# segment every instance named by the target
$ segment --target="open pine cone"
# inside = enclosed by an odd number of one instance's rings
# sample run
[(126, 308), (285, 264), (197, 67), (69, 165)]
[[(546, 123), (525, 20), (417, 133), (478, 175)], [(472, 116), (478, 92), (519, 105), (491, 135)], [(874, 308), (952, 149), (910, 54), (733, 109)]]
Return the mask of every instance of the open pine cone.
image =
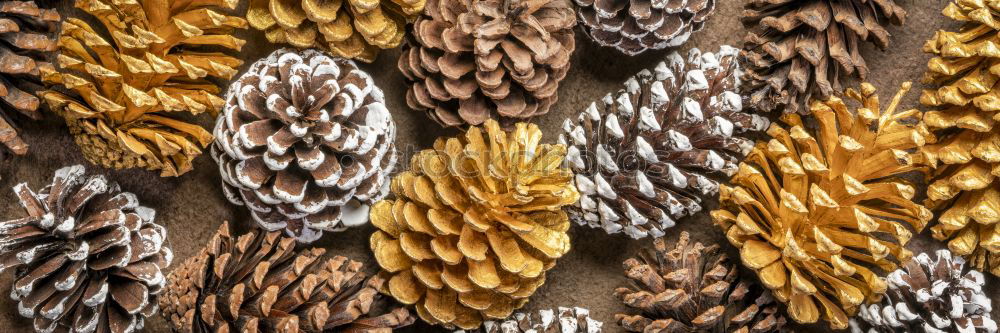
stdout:
[(842, 90), (840, 81), (843, 76), (853, 76), (865, 80), (869, 71), (860, 51), (860, 43), (869, 42), (884, 50), (890, 44), (890, 35), (883, 25), (889, 24), (902, 25), (906, 15), (906, 11), (893, 0), (747, 0), (741, 20), (749, 31), (745, 39), (747, 77), (745, 94), (749, 95), (748, 107), (763, 111), (783, 110), (788, 113), (805, 113), (809, 111), (806, 107), (810, 99), (826, 99)]
[(413, 25), (413, 39), (407, 43), (397, 65), (410, 84), (406, 97), (407, 103), (413, 109), (427, 112), (429, 116), (444, 126), (480, 125), (488, 118), (498, 119), (506, 126), (518, 121), (545, 114), (556, 101), (558, 85), (569, 71), (571, 53), (576, 49), (573, 28), (576, 22), (570, 0), (428, 0), (425, 12)]
[(81, 332), (114, 333), (140, 331), (145, 319), (158, 311), (156, 298), (166, 284), (162, 272), (172, 261), (172, 252), (165, 245), (167, 230), (154, 222), (155, 210), (140, 205), (134, 194), (120, 191), (119, 187), (102, 176), (85, 176), (85, 167), (77, 165), (57, 170), (51, 184), (34, 193), (24, 182), (13, 188), (26, 212), (26, 217), (0, 222), (0, 272), (14, 268), (14, 281), (11, 296), (18, 304), (19, 314), (34, 319), (34, 329), (39, 332)]
[(568, 216), (561, 208), (577, 201), (579, 195), (572, 183), (571, 171), (559, 167), (565, 155), (565, 146), (540, 144), (542, 133), (535, 124), (518, 123), (512, 132), (504, 132), (495, 120), (486, 120), (484, 128), (472, 127), (462, 137), (437, 140), (432, 148), (413, 155), (409, 170), (392, 179), (392, 190), (397, 199), (378, 202), (371, 210), (371, 221), (379, 230), (372, 234), (370, 241), (374, 254), (382, 269), (392, 275), (387, 291), (402, 303), (415, 305), (417, 314), (428, 323), (467, 329), (477, 328), (485, 319), (503, 319), (528, 302), (528, 298), (545, 282), (545, 274), (570, 248)]
[(687, 41), (693, 32), (701, 30), (705, 20), (714, 12), (716, 0), (684, 0), (664, 1), (642, 0), (637, 1), (627, 0), (574, 0), (581, 25), (588, 36), (602, 46), (614, 47), (627, 55), (636, 55), (645, 51), (679, 46)]
[(28, 146), (19, 135), (14, 126), (12, 117), (15, 111), (30, 118), (38, 119), (42, 116), (38, 109), (40, 103), (38, 98), (33, 95), (40, 87), (42, 72), (52, 72), (52, 66), (49, 58), (58, 48), (56, 36), (59, 28), (60, 14), (54, 9), (41, 7), (33, 1), (0, 1), (0, 35), (4, 35), (0, 43), (0, 144), (16, 154), (26, 154)]
[(88, 161), (109, 168), (143, 168), (160, 171), (161, 176), (178, 176), (192, 169), (192, 162), (213, 139), (209, 131), (168, 114), (180, 112), (216, 114), (225, 102), (217, 96), (219, 89), (209, 78), (229, 79), (237, 73), (236, 67), (243, 63), (239, 59), (211, 50), (221, 49), (240, 50), (244, 41), (231, 36), (233, 30), (247, 26), (245, 20), (217, 12), (216, 7), (234, 8), (238, 1), (224, 0), (184, 1), (180, 0), (146, 1), (76, 0), (76, 7), (89, 14), (104, 26), (96, 29), (79, 18), (69, 18), (63, 23), (58, 60), (58, 72), (42, 73), (46, 83), (56, 85), (56, 89), (40, 94), (54, 111), (66, 119), (70, 131)]
[(559, 307), (558, 316), (554, 310), (547, 309), (529, 313), (517, 313), (507, 320), (497, 321), (485, 321), (481, 328), (469, 331), (461, 330), (455, 331), (455, 333), (601, 333), (603, 323), (591, 318), (588, 310), (581, 308), (567, 308)]
[(426, 0), (304, 0), (300, 1), (282, 0), (250, 0), (247, 18), (250, 25), (256, 29), (265, 31), (266, 38), (273, 43), (286, 43), (299, 48), (318, 48), (330, 51), (339, 57), (356, 59), (366, 62), (374, 61), (380, 49), (389, 49), (399, 46), (406, 31), (406, 25), (418, 16), (424, 7)]
[(964, 270), (965, 259), (953, 256), (948, 250), (939, 250), (933, 260), (924, 252), (905, 263), (904, 267), (889, 274), (888, 279), (889, 288), (882, 302), (862, 306), (858, 316), (850, 321), (851, 333), (887, 333), (902, 332), (925, 333), (992, 333), (997, 331), (997, 323), (990, 317), (991, 299), (982, 291), (985, 280), (983, 274), (975, 270)]
[(378, 276), (368, 276), (361, 271), (363, 264), (340, 256), (326, 259), (323, 248), (295, 250), (296, 241), (283, 237), (280, 232), (264, 232), (256, 230), (235, 238), (230, 234), (228, 223), (224, 223), (199, 254), (186, 260), (168, 276), (169, 284), (160, 300), (163, 315), (175, 331), (187, 333), (232, 332), (254, 333), (261, 332), (289, 333), (298, 332), (384, 332), (411, 324), (415, 320), (405, 308), (397, 307), (390, 309), (389, 303), (378, 292), (386, 281)]
[(788, 312), (791, 318), (801, 323), (814, 323), (822, 317), (837, 329), (844, 329), (860, 304), (878, 301), (886, 288), (886, 281), (876, 273), (890, 271), (913, 256), (905, 247), (914, 232), (920, 232), (933, 216), (928, 209), (912, 201), (915, 191), (914, 186), (899, 177), (904, 173), (917, 170), (920, 156), (915, 150), (923, 145), (928, 134), (917, 109), (896, 113), (899, 102), (911, 84), (907, 84), (883, 110), (872, 85), (863, 83), (859, 92), (849, 88), (844, 95), (862, 105), (853, 112), (839, 97), (811, 103), (811, 111), (816, 118), (815, 132), (810, 133), (798, 114), (785, 114), (782, 119), (789, 129), (773, 123), (767, 132), (772, 138), (768, 143), (760, 142), (739, 166), (739, 171), (731, 180), (733, 187), (720, 185), (721, 209), (712, 212), (713, 219), (726, 231), (728, 239), (740, 249), (742, 262), (757, 273), (763, 285), (771, 289), (776, 298), (788, 304)]
[(741, 112), (741, 98), (738, 92), (740, 70), (736, 59), (739, 51), (725, 45), (718, 53), (701, 53), (697, 48), (689, 51), (687, 61), (675, 52), (668, 57), (668, 63), (660, 63), (651, 74), (647, 69), (626, 81), (625, 88), (592, 104), (573, 121), (567, 119), (563, 125), (564, 132), (558, 142), (569, 145), (566, 162), (576, 174), (575, 182), (582, 195), (581, 200), (569, 210), (571, 218), (578, 223), (602, 228), (609, 233), (624, 232), (633, 238), (664, 236), (664, 230), (673, 226), (676, 219), (701, 211), (701, 200), (717, 194), (718, 183), (705, 175), (722, 174), (730, 176), (736, 171), (738, 161), (753, 148), (753, 141), (736, 136), (742, 132), (765, 130), (768, 119)]
[(216, 140), (211, 154), (219, 163), (226, 196), (235, 204), (248, 206), (255, 221), (266, 230), (284, 230), (302, 243), (318, 240), (324, 231), (338, 231), (367, 222), (370, 203), (380, 200), (388, 191), (387, 180), (396, 163), (395, 126), (384, 104), (382, 92), (367, 73), (360, 70), (352, 61), (329, 57), (315, 50), (298, 51), (282, 49), (253, 64), (247, 72), (232, 84), (226, 96), (226, 105), (215, 126)]

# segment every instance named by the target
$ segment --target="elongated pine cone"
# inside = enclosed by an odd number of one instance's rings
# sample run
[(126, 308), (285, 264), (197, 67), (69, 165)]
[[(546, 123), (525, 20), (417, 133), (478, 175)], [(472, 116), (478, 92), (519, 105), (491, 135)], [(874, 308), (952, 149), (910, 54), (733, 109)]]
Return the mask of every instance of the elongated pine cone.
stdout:
[(179, 112), (216, 114), (225, 103), (217, 94), (221, 91), (210, 78), (230, 79), (242, 63), (239, 59), (214, 50), (240, 50), (244, 41), (231, 36), (233, 30), (246, 27), (246, 20), (220, 13), (218, 7), (233, 9), (239, 1), (229, 0), (206, 0), (198, 1), (170, 0), (152, 1), (76, 0), (75, 6), (102, 24), (96, 29), (80, 18), (69, 18), (63, 23), (58, 60), (58, 72), (43, 73), (44, 80), (56, 88), (39, 94), (53, 110), (66, 119), (70, 131), (88, 161), (109, 168), (141, 168), (160, 171), (161, 176), (177, 176), (192, 170), (192, 162), (213, 139), (212, 135), (201, 127), (169, 114)]
[(570, 56), (575, 48), (573, 28), (576, 22), (570, 0), (429, 0), (424, 13), (413, 24), (413, 37), (404, 47), (397, 65), (410, 84), (405, 98), (410, 108), (425, 112), (443, 126), (481, 125), (487, 119), (498, 119), (506, 127), (517, 121), (545, 114), (556, 101), (559, 82), (566, 76), (570, 66)]
[(187, 333), (230, 332), (256, 333), (261, 332), (289, 333), (302, 332), (385, 332), (414, 323), (415, 318), (404, 307), (394, 307), (378, 292), (386, 281), (379, 276), (367, 276), (362, 270), (363, 264), (340, 256), (326, 257), (322, 248), (295, 250), (296, 242), (291, 238), (283, 237), (280, 232), (253, 231), (238, 237), (230, 235), (228, 223), (224, 223), (199, 254), (186, 260), (168, 276), (169, 284), (160, 300), (163, 315), (175, 331)]
[(627, 55), (636, 55), (648, 50), (654, 50), (679, 46), (687, 41), (693, 33), (702, 29), (705, 20), (713, 13), (717, 0), (675, 0), (671, 1), (653, 0), (574, 0), (578, 16), (581, 26), (590, 38), (602, 46), (613, 47)]
[(920, 232), (933, 216), (928, 209), (912, 201), (915, 191), (914, 186), (900, 178), (902, 174), (919, 169), (920, 155), (916, 151), (929, 135), (917, 109), (896, 113), (901, 98), (910, 87), (908, 82), (883, 110), (873, 85), (863, 83), (859, 92), (849, 88), (844, 94), (861, 105), (853, 111), (837, 96), (825, 101), (813, 101), (811, 111), (817, 121), (811, 134), (798, 114), (785, 114), (781, 119), (790, 129), (773, 123), (768, 130), (771, 140), (766, 143), (760, 142), (739, 166), (737, 174), (731, 179), (733, 186), (720, 185), (721, 209), (711, 212), (715, 222), (724, 229), (730, 242), (739, 248), (743, 264), (755, 271), (764, 285), (771, 289), (776, 298), (787, 304), (789, 317), (801, 323), (815, 323), (822, 317), (835, 329), (848, 328), (848, 317), (856, 312), (859, 305), (878, 301), (886, 288), (886, 282), (879, 272), (890, 272), (913, 255), (905, 247), (914, 232)]
[(960, 257), (953, 257), (949, 250), (938, 250), (934, 259), (924, 252), (906, 262), (902, 268), (889, 274), (887, 279), (889, 288), (881, 302), (862, 306), (857, 317), (850, 320), (851, 333), (885, 333), (902, 332), (925, 333), (946, 333), (953, 332), (984, 333), (997, 331), (997, 323), (989, 316), (992, 309), (990, 298), (982, 291), (985, 279), (981, 272), (974, 270), (965, 270), (965, 260)]
[(248, 206), (254, 220), (265, 230), (284, 230), (299, 241), (308, 243), (319, 239), (324, 231), (338, 231), (367, 222), (370, 204), (384, 197), (388, 190), (388, 178), (396, 163), (395, 126), (384, 104), (382, 91), (375, 86), (370, 76), (349, 60), (331, 58), (315, 50), (298, 51), (282, 49), (253, 64), (247, 72), (232, 84), (226, 96), (226, 105), (215, 126), (216, 143), (212, 146), (212, 155), (219, 163), (225, 192), (231, 203)]
[(712, 174), (732, 175), (736, 171), (738, 161), (752, 149), (753, 141), (736, 136), (744, 132), (764, 130), (769, 122), (766, 118), (741, 112), (741, 98), (738, 92), (740, 70), (737, 62), (738, 50), (724, 45), (718, 53), (702, 53), (697, 49), (690, 50), (687, 61), (676, 52), (670, 55), (666, 63), (660, 63), (653, 72), (645, 70), (626, 81), (625, 88), (592, 104), (573, 121), (567, 119), (563, 125), (564, 132), (558, 142), (569, 145), (566, 162), (576, 174), (575, 182), (582, 195), (581, 200), (569, 210), (571, 218), (579, 224), (602, 228), (609, 233), (624, 232), (632, 238), (658, 237), (675, 224), (675, 220), (701, 211), (701, 199), (713, 196), (718, 192), (718, 182), (706, 176)]
[(590, 317), (589, 310), (581, 308), (567, 308), (559, 307), (558, 314), (553, 310), (547, 309), (529, 313), (516, 313), (509, 319), (498, 321), (485, 321), (481, 328), (469, 331), (463, 330), (454, 331), (457, 333), (601, 333), (603, 323)]
[(379, 229), (369, 238), (375, 257), (383, 270), (392, 275), (387, 291), (402, 303), (415, 305), (417, 314), (428, 323), (474, 330), (486, 319), (503, 319), (528, 302), (528, 298), (545, 282), (545, 274), (570, 248), (568, 215), (561, 209), (580, 198), (569, 170), (560, 167), (565, 156), (565, 145), (540, 144), (542, 133), (535, 124), (518, 123), (512, 132), (504, 132), (495, 120), (486, 120), (484, 128), (472, 127), (462, 137), (436, 140), (433, 149), (423, 150), (412, 157), (409, 171), (401, 173), (392, 180), (392, 190), (397, 199), (377, 202), (371, 210), (371, 222)]
[(423, 10), (426, 0), (251, 0), (247, 15), (248, 22), (253, 28), (264, 31), (267, 39), (273, 43), (286, 43), (299, 48), (317, 48), (329, 51), (340, 57), (370, 62), (374, 61), (380, 49), (390, 49), (400, 45), (406, 32), (406, 25), (414, 20)]
[(14, 190), (28, 216), (0, 223), (0, 272), (14, 269), (14, 279), (11, 298), (18, 302), (18, 312), (25, 317), (34, 319), (34, 329), (39, 332), (78, 332), (119, 333), (140, 331), (144, 325), (144, 319), (158, 312), (157, 297), (167, 283), (161, 271), (170, 265), (173, 255), (166, 245), (167, 230), (154, 222), (155, 210), (140, 205), (134, 194), (121, 191), (117, 184), (111, 183), (103, 176), (85, 176), (85, 167), (78, 165), (57, 170), (51, 184), (34, 193), (24, 182), (15, 186)]
[(4, 35), (0, 43), (0, 144), (16, 154), (26, 154), (28, 146), (19, 135), (14, 125), (12, 116), (15, 112), (34, 119), (42, 118), (39, 110), (40, 100), (33, 94), (41, 89), (41, 72), (51, 72), (53, 67), (49, 61), (52, 53), (58, 49), (57, 39), (60, 17), (59, 13), (54, 9), (41, 7), (34, 1), (5, 1), (0, 4), (0, 35)]
[(883, 24), (903, 25), (907, 12), (893, 0), (747, 0), (741, 20), (749, 31), (745, 39), (746, 65), (747, 72), (745, 93), (749, 96), (748, 107), (762, 111), (783, 110), (787, 113), (808, 113), (807, 103), (812, 99), (826, 99), (842, 90), (840, 78), (851, 75), (866, 81), (869, 70), (860, 50), (860, 43), (869, 42), (884, 50), (890, 45), (890, 35)]

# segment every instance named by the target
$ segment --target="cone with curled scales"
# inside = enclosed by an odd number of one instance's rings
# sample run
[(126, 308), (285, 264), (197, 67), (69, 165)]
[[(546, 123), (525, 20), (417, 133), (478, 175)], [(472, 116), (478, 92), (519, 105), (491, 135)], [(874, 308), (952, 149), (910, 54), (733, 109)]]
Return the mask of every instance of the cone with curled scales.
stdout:
[(473, 330), (459, 330), (454, 333), (601, 333), (603, 323), (591, 318), (588, 310), (581, 308), (564, 308), (560, 307), (557, 312), (550, 309), (546, 309), (528, 313), (517, 313), (505, 320), (493, 321), (485, 321), (481, 328)]
[(460, 137), (436, 140), (434, 148), (418, 152), (411, 160), (410, 169), (392, 180), (392, 191), (396, 199), (376, 203), (371, 210), (371, 222), (378, 230), (370, 237), (371, 247), (381, 268), (390, 275), (387, 292), (403, 303), (414, 305), (418, 314), (424, 321), (452, 328), (475, 329), (485, 320), (506, 318), (527, 303), (529, 298), (545, 281), (545, 274), (570, 248), (568, 216), (562, 209), (579, 198), (569, 170), (560, 167), (566, 151), (563, 145), (540, 144), (542, 133), (535, 124), (518, 123), (513, 131), (504, 132), (495, 120), (486, 120), (484, 127), (473, 127)]
[(654, 0), (574, 0), (581, 26), (590, 38), (602, 46), (614, 47), (627, 55), (636, 55), (647, 50), (655, 50), (679, 46), (687, 41), (693, 33), (702, 29), (704, 22), (714, 11), (717, 0), (674, 0), (670, 1)]
[(575, 182), (582, 195), (581, 200), (568, 210), (572, 219), (579, 224), (603, 229), (609, 233), (623, 232), (633, 238), (659, 237), (679, 219), (701, 211), (702, 200), (714, 196), (718, 190), (718, 182), (708, 176), (730, 176), (736, 172), (738, 161), (751, 150), (754, 142), (738, 136), (746, 132), (765, 130), (768, 119), (742, 112), (741, 98), (738, 93), (740, 70), (737, 62), (738, 50), (724, 45), (717, 53), (703, 53), (697, 49), (689, 50), (687, 60), (675, 52), (651, 72), (646, 69), (625, 82), (625, 88), (592, 104), (573, 121), (566, 119), (558, 142), (569, 145), (566, 163), (576, 174)]
[(374, 85), (371, 77), (349, 60), (329, 57), (317, 51), (281, 49), (253, 64), (247, 72), (231, 85), (226, 97), (224, 110), (215, 127), (216, 142), (212, 147), (212, 155), (219, 163), (225, 194), (232, 203), (249, 207), (253, 220), (266, 230), (284, 230), (299, 241), (308, 243), (319, 239), (323, 231), (338, 231), (367, 222), (370, 203), (381, 199), (388, 191), (388, 177), (396, 164), (395, 125), (385, 105), (382, 91)]
[(171, 262), (173, 255), (166, 245), (167, 230), (154, 222), (155, 210), (140, 205), (134, 194), (121, 191), (117, 184), (111, 183), (103, 176), (86, 176), (84, 166), (77, 165), (57, 170), (51, 184), (35, 192), (24, 183), (14, 186), (14, 191), (26, 213), (26, 217), (0, 222), (0, 272), (14, 270), (11, 298), (18, 303), (17, 308), (22, 317), (32, 318), (37, 332), (86, 332), (109, 333), (135, 332), (144, 328), (144, 319), (158, 312), (157, 299), (166, 282), (162, 272)]

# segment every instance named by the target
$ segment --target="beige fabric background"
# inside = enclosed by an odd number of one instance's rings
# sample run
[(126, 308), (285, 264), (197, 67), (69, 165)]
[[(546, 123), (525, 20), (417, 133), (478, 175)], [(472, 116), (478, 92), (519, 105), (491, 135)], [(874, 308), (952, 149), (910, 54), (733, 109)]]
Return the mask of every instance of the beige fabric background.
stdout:
[[(251, 226), (243, 207), (232, 206), (223, 198), (216, 166), (206, 151), (196, 162), (196, 170), (178, 178), (158, 178), (157, 173), (140, 170), (114, 171), (90, 165), (87, 171), (103, 173), (140, 197), (142, 203), (157, 210), (157, 221), (169, 230), (168, 242), (176, 255), (172, 269), (197, 252), (223, 221), (230, 220), (239, 233)], [(605, 322), (605, 332), (621, 332), (613, 320), (615, 314), (627, 310), (612, 297), (613, 289), (627, 284), (620, 263), (650, 241), (633, 241), (622, 235), (607, 236), (603, 231), (574, 226), (571, 232), (574, 248), (548, 275), (548, 282), (536, 294), (525, 310), (572, 306), (588, 307), (596, 318)], [(564, 118), (574, 116), (593, 100), (616, 89), (627, 77), (644, 68), (651, 68), (670, 51), (650, 52), (628, 59), (614, 50), (595, 46), (579, 31), (571, 72), (559, 88), (559, 101), (548, 115), (533, 120), (542, 127), (547, 142), (555, 141)], [(866, 44), (863, 50), (871, 69), (871, 80), (878, 87), (883, 100), (888, 100), (903, 81), (919, 81), (929, 57), (921, 52), (922, 43), (938, 28), (957, 26), (939, 14), (947, 2), (940, 0), (897, 0), (909, 11), (904, 27), (891, 27), (892, 45), (888, 52), (881, 52)], [(67, 134), (67, 129), (57, 117), (50, 115), (43, 122), (21, 122), (25, 139), (32, 146), (28, 155), (8, 159), (0, 170), (0, 220), (20, 217), (23, 213), (10, 189), (14, 184), (26, 182), (36, 189), (46, 185), (53, 172), (62, 166), (86, 162)], [(377, 84), (385, 91), (388, 105), (399, 128), (397, 143), (406, 154), (399, 160), (406, 161), (415, 150), (429, 148), (436, 137), (456, 134), (456, 130), (444, 130), (420, 113), (406, 107), (404, 79), (395, 67), (399, 51), (383, 52), (376, 63), (360, 66), (373, 75)], [(738, 18), (744, 0), (718, 0), (718, 9), (703, 29), (678, 51), (698, 47), (704, 51), (715, 50), (722, 44), (739, 45), (744, 32)], [(326, 248), (329, 254), (343, 255), (364, 262), (371, 272), (376, 266), (367, 246), (367, 238), (374, 228), (366, 226), (339, 233), (330, 233), (314, 245)], [(668, 237), (673, 240), (680, 231), (690, 231), (694, 240), (707, 243), (719, 242), (738, 260), (722, 233), (710, 220), (706, 212), (679, 222)], [(9, 272), (0, 278), (0, 332), (29, 332), (32, 321), (18, 316), (15, 303), (6, 296), (11, 280)], [(261, 33), (247, 30), (238, 34), (249, 41), (241, 54), (248, 65), (278, 48), (264, 40)], [(927, 231), (912, 240), (908, 247), (916, 253), (942, 248), (942, 244), (931, 239)], [(147, 332), (169, 332), (165, 321), (157, 316), (147, 321)], [(916, 107), (920, 83), (905, 98), (904, 108)], [(986, 284), (995, 303), (998, 299), (998, 279), (989, 276)], [(827, 332), (825, 325), (795, 326), (797, 332)], [(422, 324), (404, 330), (408, 332), (445, 332)], [(215, 119), (201, 118), (201, 123), (210, 128)], [(1000, 305), (994, 315), (1000, 317)]]

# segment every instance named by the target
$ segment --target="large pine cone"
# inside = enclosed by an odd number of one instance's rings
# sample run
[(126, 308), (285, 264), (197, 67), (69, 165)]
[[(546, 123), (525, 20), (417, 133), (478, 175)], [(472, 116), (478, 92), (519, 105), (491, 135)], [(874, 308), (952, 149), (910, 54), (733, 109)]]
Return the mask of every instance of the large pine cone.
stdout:
[(498, 119), (506, 126), (518, 121), (547, 113), (557, 99), (558, 84), (567, 74), (570, 64), (570, 56), (575, 48), (573, 28), (576, 22), (570, 0), (429, 0), (424, 14), (413, 25), (413, 38), (405, 47), (397, 65), (410, 83), (406, 98), (407, 104), (413, 109), (427, 112), (429, 116), (444, 126), (480, 125), (488, 118)]
[(693, 32), (701, 30), (705, 20), (714, 12), (716, 0), (675, 0), (671, 1), (655, 0), (574, 0), (581, 25), (589, 36), (600, 45), (613, 47), (628, 55), (636, 55), (648, 50), (653, 50), (679, 46), (687, 41)]
[(0, 4), (0, 34), (5, 42), (0, 42), (0, 144), (16, 154), (26, 154), (28, 146), (19, 135), (13, 124), (12, 116), (14, 111), (34, 119), (40, 118), (41, 114), (38, 109), (40, 103), (38, 98), (33, 95), (40, 88), (41, 72), (51, 72), (53, 67), (49, 61), (50, 54), (58, 49), (57, 38), (60, 16), (55, 9), (41, 8), (34, 1), (5, 1)]
[(545, 280), (545, 274), (570, 248), (568, 215), (561, 209), (579, 199), (570, 171), (559, 167), (565, 155), (565, 146), (540, 144), (542, 133), (535, 124), (518, 123), (514, 131), (504, 132), (495, 120), (487, 120), (484, 129), (472, 127), (462, 137), (436, 140), (433, 148), (414, 154), (409, 170), (392, 179), (392, 190), (397, 199), (378, 202), (372, 209), (371, 222), (379, 229), (371, 237), (371, 247), (382, 269), (392, 274), (387, 292), (405, 304), (415, 304), (418, 315), (426, 322), (470, 329), (478, 328), (484, 319), (503, 319), (527, 303), (528, 299)]
[(964, 270), (965, 260), (960, 257), (953, 258), (949, 250), (939, 250), (934, 260), (924, 252), (906, 263), (904, 267), (889, 274), (888, 278), (889, 288), (882, 302), (861, 307), (859, 315), (850, 321), (851, 333), (887, 333), (902, 332), (925, 333), (992, 333), (997, 331), (997, 323), (990, 317), (991, 299), (982, 291), (985, 280), (983, 274), (975, 270)]
[(145, 319), (158, 311), (156, 299), (166, 281), (161, 271), (169, 265), (174, 255), (165, 245), (167, 230), (154, 222), (155, 210), (140, 205), (134, 194), (120, 191), (119, 187), (102, 176), (85, 176), (85, 167), (78, 165), (57, 170), (51, 184), (36, 193), (24, 183), (15, 186), (14, 190), (29, 216), (0, 223), (0, 272), (13, 268), (15, 273), (11, 297), (18, 302), (18, 310), (23, 317), (34, 318), (34, 330), (41, 332), (74, 332), (123, 333), (141, 330)]
[(239, 1), (223, 0), (188, 1), (184, 0), (139, 1), (101, 0), (76, 0), (75, 6), (103, 25), (95, 29), (81, 19), (69, 18), (63, 23), (58, 60), (58, 72), (42, 73), (46, 83), (56, 85), (56, 89), (40, 94), (52, 109), (66, 119), (70, 131), (88, 161), (109, 168), (143, 168), (160, 171), (161, 176), (178, 176), (193, 169), (192, 162), (213, 139), (208, 131), (171, 114), (180, 112), (216, 114), (225, 102), (217, 94), (221, 91), (212, 80), (232, 78), (243, 61), (216, 50), (240, 50), (244, 41), (231, 36), (233, 31), (246, 26), (246, 20), (220, 13), (217, 7), (234, 8)]
[(843, 90), (840, 83), (842, 76), (855, 76), (865, 81), (869, 71), (860, 50), (860, 43), (869, 42), (884, 50), (890, 43), (890, 35), (883, 24), (902, 25), (906, 15), (906, 11), (893, 0), (748, 0), (741, 21), (750, 30), (745, 40), (747, 75), (745, 79), (747, 85), (745, 93), (749, 95), (749, 107), (763, 111), (783, 110), (788, 113), (808, 112), (806, 105), (812, 98), (825, 99)]
[(905, 173), (918, 170), (919, 154), (915, 152), (929, 135), (918, 110), (895, 112), (903, 96), (910, 87), (908, 82), (883, 111), (873, 85), (864, 83), (860, 92), (850, 89), (844, 94), (862, 106), (854, 112), (838, 97), (812, 103), (811, 110), (816, 119), (815, 132), (810, 133), (799, 114), (786, 114), (781, 119), (790, 129), (773, 123), (768, 130), (771, 141), (758, 143), (740, 165), (737, 173), (731, 180), (733, 187), (720, 185), (721, 209), (711, 212), (715, 222), (726, 231), (728, 239), (740, 249), (742, 262), (757, 273), (763, 285), (771, 289), (776, 298), (788, 304), (789, 317), (801, 323), (815, 323), (822, 317), (838, 330), (848, 327), (848, 317), (856, 312), (859, 305), (878, 301), (887, 287), (884, 278), (877, 273), (893, 270), (913, 255), (905, 247), (914, 231), (920, 232), (933, 216), (928, 209), (912, 201), (916, 191), (913, 185), (899, 177)]
[(646, 70), (626, 81), (625, 88), (594, 103), (579, 115), (575, 123), (568, 119), (563, 124), (564, 133), (558, 142), (569, 145), (566, 162), (576, 174), (576, 184), (582, 195), (581, 200), (569, 210), (572, 219), (578, 223), (602, 228), (609, 233), (624, 232), (634, 238), (664, 236), (664, 230), (673, 226), (676, 219), (700, 212), (702, 199), (714, 196), (718, 190), (718, 183), (705, 175), (735, 173), (738, 161), (751, 150), (754, 142), (735, 135), (748, 131), (759, 131), (767, 128), (768, 120), (759, 116), (742, 113), (741, 100), (738, 90), (740, 70), (736, 59), (739, 51), (725, 45), (718, 53), (702, 53), (696, 48), (689, 52), (687, 61), (675, 52), (668, 57), (668, 63), (660, 63), (652, 73)]
[(232, 332), (254, 333), (261, 332), (289, 333), (298, 332), (381, 332), (409, 325), (415, 320), (405, 308), (397, 307), (391, 309), (378, 292), (386, 281), (378, 276), (367, 277), (362, 271), (362, 264), (340, 256), (326, 258), (322, 247), (295, 251), (296, 241), (283, 237), (280, 232), (263, 232), (256, 230), (235, 238), (230, 234), (228, 223), (224, 223), (198, 255), (188, 259), (168, 276), (169, 284), (160, 300), (163, 315), (176, 331), (187, 333)]
[(624, 262), (625, 274), (632, 280), (633, 288), (618, 288), (615, 292), (616, 297), (630, 307), (641, 311), (638, 315), (617, 314), (616, 319), (623, 328), (630, 332), (693, 332), (716, 333), (741, 332), (778, 332), (786, 322), (770, 292), (758, 285), (740, 277), (739, 271), (719, 249), (718, 245), (705, 246), (701, 243), (690, 244), (689, 233), (682, 232), (673, 249), (669, 249), (662, 237), (654, 240), (654, 251), (645, 251), (637, 258), (630, 258)]
[(266, 230), (284, 229), (302, 243), (319, 239), (323, 231), (338, 231), (367, 222), (369, 205), (383, 197), (388, 192), (387, 180), (396, 163), (395, 126), (384, 104), (382, 91), (375, 86), (370, 76), (349, 60), (331, 58), (313, 50), (298, 51), (282, 49), (257, 62), (231, 86), (226, 96), (226, 106), (215, 127), (216, 142), (212, 147), (212, 155), (219, 163), (226, 195), (235, 204), (248, 206), (255, 221)]
[(507, 320), (497, 321), (485, 321), (482, 327), (472, 331), (459, 330), (454, 333), (601, 333), (603, 323), (591, 318), (588, 310), (581, 308), (565, 308), (559, 307), (558, 316), (554, 310), (547, 309), (529, 313), (517, 313)]

